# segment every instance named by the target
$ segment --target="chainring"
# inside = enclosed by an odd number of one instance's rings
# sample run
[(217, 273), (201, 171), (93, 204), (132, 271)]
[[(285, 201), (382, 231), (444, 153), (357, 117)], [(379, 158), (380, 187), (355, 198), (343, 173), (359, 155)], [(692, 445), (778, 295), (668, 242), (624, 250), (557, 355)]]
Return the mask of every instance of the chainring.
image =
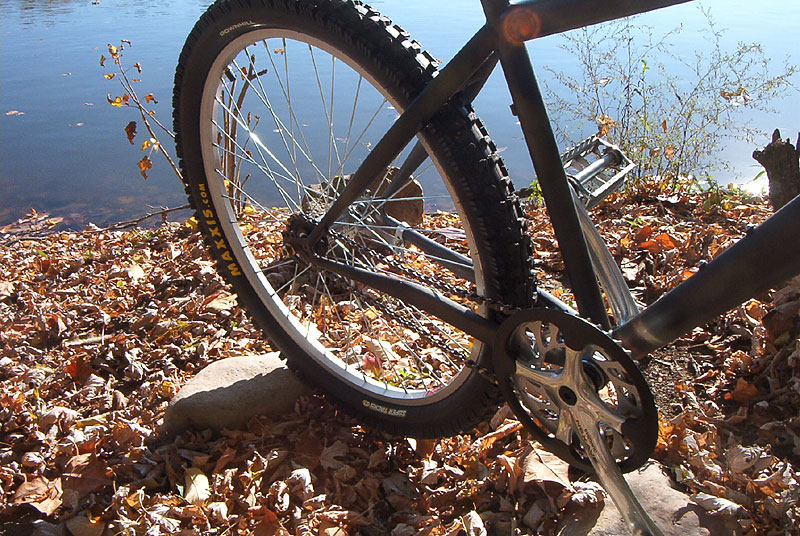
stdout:
[(607, 441), (610, 452), (623, 472), (632, 471), (645, 463), (655, 447), (658, 430), (658, 416), (652, 394), (643, 376), (625, 350), (599, 329), (579, 317), (551, 309), (533, 308), (519, 311), (504, 321), (498, 330), (493, 349), (493, 361), (500, 388), (510, 407), (533, 437), (551, 452), (577, 468), (590, 473), (594, 472), (581, 440), (587, 436), (586, 427), (597, 426)]

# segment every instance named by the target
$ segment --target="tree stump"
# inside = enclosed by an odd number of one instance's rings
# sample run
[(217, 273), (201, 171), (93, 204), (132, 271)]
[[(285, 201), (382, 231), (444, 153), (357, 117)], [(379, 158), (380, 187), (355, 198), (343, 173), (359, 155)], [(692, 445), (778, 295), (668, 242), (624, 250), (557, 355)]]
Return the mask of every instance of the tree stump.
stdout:
[(779, 130), (775, 129), (771, 142), (761, 151), (757, 150), (753, 152), (753, 158), (759, 162), (765, 169), (768, 177), (770, 202), (776, 211), (800, 194), (800, 133), (798, 137), (797, 148), (790, 143), (789, 139), (783, 141)]

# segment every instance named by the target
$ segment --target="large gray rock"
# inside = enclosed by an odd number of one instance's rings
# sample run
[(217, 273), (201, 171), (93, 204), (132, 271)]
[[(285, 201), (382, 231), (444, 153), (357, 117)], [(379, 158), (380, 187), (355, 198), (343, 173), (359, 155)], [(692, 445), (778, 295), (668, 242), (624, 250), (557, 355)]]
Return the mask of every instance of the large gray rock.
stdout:
[[(387, 215), (412, 227), (419, 226), (423, 222), (424, 208), (424, 195), (421, 183), (413, 178), (394, 195), (392, 201), (388, 201), (385, 206)], [(330, 181), (309, 185), (301, 201), (301, 207), (305, 213), (321, 215), (332, 199), (336, 198), (344, 189), (353, 175), (336, 176)], [(385, 192), (399, 168), (390, 167), (386, 175), (377, 188), (376, 195), (381, 196)]]
[[(738, 525), (733, 519), (711, 516), (701, 507), (693, 502), (689, 496), (671, 487), (670, 480), (658, 464), (653, 462), (636, 471), (626, 474), (626, 480), (638, 499), (662, 531), (665, 536), (731, 536), (740, 533)], [(607, 499), (604, 505), (593, 507), (568, 507), (559, 523), (557, 530), (557, 536), (630, 536), (630, 532), (621, 516), (611, 500)]]
[(213, 362), (201, 371), (182, 388), (171, 401), (164, 418), (164, 431), (169, 434), (179, 433), (187, 428), (220, 430), (242, 428), (253, 417), (259, 415), (275, 416), (292, 411), (299, 396), (308, 390), (287, 367), (277, 351), (266, 355), (234, 357)]

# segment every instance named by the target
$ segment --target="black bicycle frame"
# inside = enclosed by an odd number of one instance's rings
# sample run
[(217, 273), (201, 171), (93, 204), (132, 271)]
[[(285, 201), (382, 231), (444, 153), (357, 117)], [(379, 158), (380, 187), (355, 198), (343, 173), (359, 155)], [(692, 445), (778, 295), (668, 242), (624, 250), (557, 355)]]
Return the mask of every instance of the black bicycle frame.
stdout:
[[(523, 13), (526, 25), (523, 41), (690, 1), (686, 0), (527, 0), (510, 6), (507, 0), (481, 0), (487, 22), (411, 103), (364, 160), (343, 191), (309, 235), (305, 251), (312, 252), (313, 247), (339, 215), (385, 173), (389, 165), (418, 134), (425, 138), (425, 126), (440, 107), (457, 95), (471, 102), (499, 58), (512, 98), (512, 108), (519, 120), (559, 245), (580, 314), (605, 329), (611, 329), (605, 307), (547, 113), (524, 42), (514, 42), (502, 31), (505, 18)], [(667, 343), (755, 295), (777, 285), (800, 271), (800, 198), (796, 199), (702, 270), (613, 332), (637, 358)], [(365, 284), (436, 315), (479, 340), (491, 343), (498, 324), (422, 287), (390, 276), (370, 272), (313, 255), (313, 262), (326, 269)], [(407, 237), (425, 252), (427, 246), (448, 264), (465, 267), (465, 258), (416, 232)], [(415, 147), (394, 180), (403, 181), (421, 161), (421, 151)], [(569, 310), (566, 305), (543, 293), (539, 296), (546, 306)], [(390, 185), (388, 192), (400, 190), (400, 183)]]

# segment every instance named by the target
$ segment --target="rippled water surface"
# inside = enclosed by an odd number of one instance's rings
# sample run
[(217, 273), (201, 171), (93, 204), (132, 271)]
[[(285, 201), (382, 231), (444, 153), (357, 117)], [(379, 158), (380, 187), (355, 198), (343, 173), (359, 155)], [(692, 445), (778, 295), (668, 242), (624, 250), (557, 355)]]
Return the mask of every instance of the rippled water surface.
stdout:
[[(0, 8), (0, 225), (16, 220), (32, 208), (65, 217), (76, 228), (90, 221), (101, 224), (144, 214), (152, 206), (174, 206), (186, 202), (180, 184), (164, 162), (157, 158), (146, 182), (135, 167), (142, 154), (138, 149), (143, 138), (142, 125), (134, 147), (127, 142), (123, 128), (129, 121), (138, 119), (133, 108), (113, 108), (106, 102), (106, 94), (121, 94), (117, 80), (104, 80), (103, 74), (112, 71), (99, 65), (100, 54), (107, 54), (107, 44), (130, 40), (125, 59), (128, 64), (141, 63), (143, 71), (137, 86), (142, 94), (151, 92), (157, 98), (156, 115), (171, 127), (171, 90), (174, 68), (183, 40), (208, 3), (203, 0), (178, 0), (170, 2), (154, 0), (2, 0)], [(760, 42), (771, 57), (781, 60), (796, 47), (796, 21), (800, 19), (800, 3), (775, 0), (706, 0), (701, 4), (711, 9), (721, 28), (728, 28), (724, 40), (732, 47), (737, 41)], [(372, 2), (375, 7), (394, 18), (438, 58), (448, 59), (481, 23), (480, 4), (459, 0), (441, 1), (407, 0)], [(520, 135), (508, 110), (509, 97), (498, 76), (494, 76), (475, 105), (501, 148), (519, 187), (529, 181), (532, 173), (520, 145)], [(641, 17), (646, 23), (657, 28), (671, 28), (684, 21), (689, 28), (679, 44), (688, 56), (698, 47), (702, 39), (690, 30), (699, 24), (698, 6), (689, 4)], [(765, 130), (782, 127), (785, 137), (800, 130), (800, 109), (796, 92), (783, 103), (781, 115), (755, 117), (756, 125)], [(569, 72), (577, 65), (558, 48), (559, 37), (550, 37), (529, 45), (537, 67), (544, 64)], [(744, 179), (759, 173), (750, 157), (753, 147), (735, 143), (724, 151)], [(549, 75), (541, 68), (536, 68), (542, 79)]]

